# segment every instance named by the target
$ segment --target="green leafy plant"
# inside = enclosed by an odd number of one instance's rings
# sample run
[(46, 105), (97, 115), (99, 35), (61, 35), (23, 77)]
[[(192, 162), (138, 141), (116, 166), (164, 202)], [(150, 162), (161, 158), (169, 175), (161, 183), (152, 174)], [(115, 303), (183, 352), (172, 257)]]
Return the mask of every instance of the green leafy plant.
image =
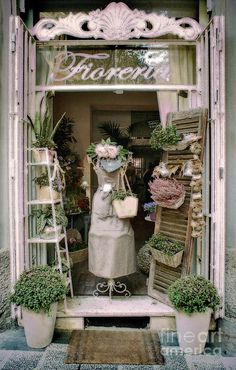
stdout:
[[(33, 179), (36, 185), (37, 184), (40, 188), (44, 186), (49, 186), (49, 182), (48, 175), (46, 172), (44, 172), (39, 176), (38, 176)], [(63, 190), (64, 188), (64, 186), (62, 182), (61, 178), (56, 177), (52, 182), (52, 186), (54, 190), (59, 192)]]
[[(48, 226), (54, 226), (53, 218), (52, 207), (48, 206), (46, 208), (42, 208), (31, 211), (33, 212), (31, 213), (37, 217), (37, 227), (38, 233), (42, 233), (45, 227)], [(68, 223), (68, 220), (65, 214), (64, 210), (61, 205), (57, 205), (55, 208), (55, 213), (56, 225), (60, 225), (64, 227), (66, 227)]]
[(131, 140), (130, 136), (129, 135), (129, 127), (126, 129), (121, 129), (120, 125), (118, 123), (110, 121), (106, 121), (108, 122), (102, 122), (98, 127), (100, 131), (103, 135), (106, 138), (110, 138), (119, 145), (126, 146), (128, 145)]
[(130, 196), (137, 197), (137, 195), (133, 193), (131, 192), (133, 191), (127, 190), (114, 190), (112, 193), (112, 201), (115, 200), (124, 200), (126, 198)]
[(73, 252), (81, 250), (88, 248), (88, 246), (85, 242), (76, 240), (75, 238), (70, 238), (68, 241), (68, 248), (69, 252)]
[(158, 233), (160, 234), (153, 234), (150, 238), (146, 243), (147, 244), (151, 247), (160, 251), (169, 256), (173, 256), (184, 249), (184, 247), (181, 243), (177, 241), (173, 241), (169, 239), (165, 235)]
[(57, 151), (58, 157), (62, 157), (65, 161), (69, 156), (72, 156), (73, 152), (70, 147), (70, 144), (76, 143), (77, 141), (73, 133), (73, 131), (75, 123), (72, 119), (66, 116), (62, 117), (61, 122), (55, 133), (54, 138), (54, 142), (56, 143), (57, 147)]
[(174, 145), (178, 143), (181, 139), (180, 135), (177, 131), (177, 129), (175, 125), (168, 125), (164, 127), (158, 126), (152, 131), (150, 140), (150, 144), (153, 149), (160, 149), (164, 147), (162, 146), (169, 145)]
[(51, 304), (52, 304), (61, 300), (65, 297), (67, 291), (65, 279), (57, 272), (52, 268), (48, 266), (37, 266), (25, 271), (20, 275), (19, 279), (16, 283), (14, 289), (14, 293), (10, 297), (10, 302), (23, 307), (27, 309), (38, 313), (42, 310), (49, 313)]
[[(39, 111), (35, 113), (34, 120), (28, 115), (28, 121), (32, 128), (35, 135), (36, 140), (32, 143), (32, 147), (37, 148), (44, 148), (46, 147), (50, 149), (55, 149), (57, 146), (53, 139), (55, 134), (65, 115), (65, 112), (54, 126), (53, 123), (53, 117), (50, 111), (49, 107), (48, 98), (50, 98), (49, 94), (46, 94), (41, 100), (40, 104)], [(44, 113), (42, 108), (44, 100), (46, 100), (46, 105)]]
[(219, 306), (220, 302), (220, 298), (216, 289), (210, 281), (201, 276), (189, 275), (181, 278), (177, 280), (169, 287), (168, 291), (168, 295), (174, 307), (178, 311), (182, 311), (188, 314), (196, 312), (204, 312), (208, 309), (215, 310)]

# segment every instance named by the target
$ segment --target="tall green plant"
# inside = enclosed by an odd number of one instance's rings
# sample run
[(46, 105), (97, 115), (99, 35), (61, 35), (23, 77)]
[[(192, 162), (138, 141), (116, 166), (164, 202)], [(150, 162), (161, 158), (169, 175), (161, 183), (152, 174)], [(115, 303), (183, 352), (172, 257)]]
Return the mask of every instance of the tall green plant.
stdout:
[[(32, 145), (33, 147), (38, 148), (42, 148), (46, 147), (50, 149), (54, 149), (57, 147), (53, 139), (56, 132), (62, 120), (65, 115), (65, 112), (53, 127), (53, 119), (52, 114), (50, 111), (48, 99), (48, 94), (42, 98), (40, 102), (39, 111), (35, 113), (34, 120), (28, 115), (28, 120), (35, 135), (35, 140)], [(43, 104), (45, 100), (45, 111), (43, 111)]]

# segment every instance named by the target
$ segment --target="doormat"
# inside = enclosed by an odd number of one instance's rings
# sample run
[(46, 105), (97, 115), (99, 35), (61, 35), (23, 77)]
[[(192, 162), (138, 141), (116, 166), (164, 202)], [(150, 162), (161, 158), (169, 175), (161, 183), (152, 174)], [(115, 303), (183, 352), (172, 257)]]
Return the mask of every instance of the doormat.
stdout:
[(164, 363), (164, 359), (161, 353), (161, 349), (159, 337), (157, 333), (148, 330), (132, 331), (84, 330), (77, 330), (72, 332), (68, 348), (66, 362), (68, 364), (109, 364), (154, 365), (160, 365)]

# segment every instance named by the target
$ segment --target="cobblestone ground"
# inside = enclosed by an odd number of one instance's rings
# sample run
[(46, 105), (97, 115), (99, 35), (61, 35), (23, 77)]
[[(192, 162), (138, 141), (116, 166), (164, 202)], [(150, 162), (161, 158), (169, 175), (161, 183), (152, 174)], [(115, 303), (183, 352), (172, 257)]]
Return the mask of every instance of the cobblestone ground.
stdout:
[(183, 355), (178, 346), (177, 340), (172, 341), (172, 345), (169, 345), (167, 336), (161, 335), (162, 349), (165, 359), (165, 365), (154, 365), (156, 366), (147, 365), (82, 365), (75, 364), (71, 365), (64, 364), (67, 348), (70, 333), (64, 333), (56, 334), (52, 344), (45, 349), (39, 350), (30, 349), (26, 343), (23, 329), (8, 330), (0, 334), (0, 369), (3, 370), (88, 370), (165, 370), (206, 370), (210, 369), (215, 370), (236, 370), (236, 357), (228, 357), (220, 355), (220, 348), (213, 347), (207, 352), (211, 354), (197, 355)]

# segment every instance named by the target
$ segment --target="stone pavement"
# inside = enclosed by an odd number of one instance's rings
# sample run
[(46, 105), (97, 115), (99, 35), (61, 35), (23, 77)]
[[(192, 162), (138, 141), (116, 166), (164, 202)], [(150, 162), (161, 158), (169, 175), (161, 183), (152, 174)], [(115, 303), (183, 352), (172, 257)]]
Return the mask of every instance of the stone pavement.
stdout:
[(0, 369), (3, 370), (89, 370), (177, 370), (236, 370), (236, 357), (227, 357), (220, 355), (220, 348), (214, 347), (208, 349), (209, 354), (199, 355), (183, 355), (179, 349), (175, 332), (171, 338), (171, 345), (169, 344), (170, 338), (167, 334), (160, 336), (162, 345), (162, 349), (165, 359), (165, 365), (157, 365), (153, 366), (149, 365), (80, 365), (77, 364), (69, 365), (64, 364), (67, 348), (67, 344), (69, 339), (70, 333), (56, 333), (52, 344), (45, 349), (32, 349), (27, 346), (25, 339), (23, 328), (16, 328), (0, 333)]

